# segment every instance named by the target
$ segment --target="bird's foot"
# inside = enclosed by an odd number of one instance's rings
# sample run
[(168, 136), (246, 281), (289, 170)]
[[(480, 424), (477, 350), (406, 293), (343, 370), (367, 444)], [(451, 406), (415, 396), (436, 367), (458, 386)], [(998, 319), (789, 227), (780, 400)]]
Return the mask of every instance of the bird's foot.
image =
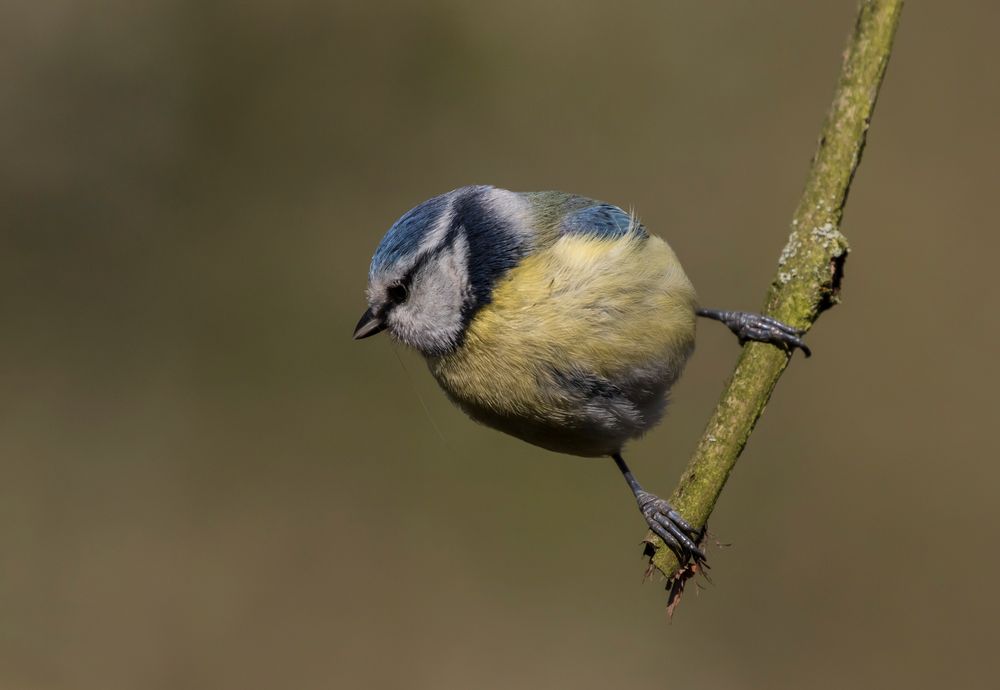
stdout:
[(776, 319), (763, 315), (745, 312), (706, 309), (698, 308), (697, 315), (719, 321), (728, 327), (738, 338), (742, 345), (747, 341), (755, 341), (773, 344), (792, 351), (796, 348), (800, 348), (806, 357), (811, 357), (811, 351), (801, 338), (805, 331), (795, 328)]
[(696, 542), (702, 537), (700, 531), (695, 529), (677, 513), (667, 501), (645, 491), (639, 490), (636, 495), (640, 511), (653, 532), (658, 535), (683, 563), (690, 559), (701, 562), (707, 558)]

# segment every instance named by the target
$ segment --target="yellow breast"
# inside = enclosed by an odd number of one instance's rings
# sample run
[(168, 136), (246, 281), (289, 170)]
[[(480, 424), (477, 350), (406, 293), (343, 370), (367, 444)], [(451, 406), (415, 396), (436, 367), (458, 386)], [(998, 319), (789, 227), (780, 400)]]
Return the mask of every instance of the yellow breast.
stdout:
[(679, 374), (694, 345), (695, 293), (670, 247), (660, 239), (631, 233), (615, 239), (576, 235), (563, 236), (550, 247), (527, 258), (495, 286), (491, 302), (481, 309), (469, 325), (461, 348), (446, 356), (428, 359), (431, 371), (450, 397), (474, 418), (542, 446), (583, 455), (596, 455), (617, 450), (629, 438), (637, 436), (657, 422), (662, 413), (665, 393)]

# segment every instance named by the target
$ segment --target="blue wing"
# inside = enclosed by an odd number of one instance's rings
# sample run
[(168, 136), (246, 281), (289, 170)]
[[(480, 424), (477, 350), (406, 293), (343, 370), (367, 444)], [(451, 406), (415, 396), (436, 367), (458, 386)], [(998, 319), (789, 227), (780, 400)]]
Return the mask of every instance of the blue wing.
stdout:
[(560, 228), (562, 232), (572, 234), (587, 234), (609, 239), (617, 238), (624, 235), (631, 229), (643, 237), (647, 236), (645, 229), (634, 220), (630, 215), (620, 208), (609, 204), (592, 201), (592, 205), (570, 211), (563, 219)]

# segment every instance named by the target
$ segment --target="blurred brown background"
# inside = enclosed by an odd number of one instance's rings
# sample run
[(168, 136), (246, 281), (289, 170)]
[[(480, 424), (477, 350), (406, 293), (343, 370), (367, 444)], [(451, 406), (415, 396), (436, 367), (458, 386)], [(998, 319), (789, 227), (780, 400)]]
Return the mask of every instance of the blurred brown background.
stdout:
[[(707, 305), (755, 310), (771, 277), (832, 90), (856, 3), (505, 2), (44, 2), (4, 2), (0, 21), (0, 687), (24, 689), (329, 688), (697, 688), (991, 687), (1000, 568), (996, 412), (996, 202), (999, 104), (996, 2), (909, 3), (843, 226), (853, 246), (841, 306), (824, 316), (808, 338), (817, 356), (793, 362), (713, 517), (712, 530), (733, 548), (712, 552), (714, 585), (688, 598), (668, 625), (660, 583), (640, 584), (642, 523), (613, 464), (553, 455), (472, 424), (446, 402), (417, 357), (382, 338), (352, 343), (371, 251), (396, 216), (428, 196), (474, 181), (523, 190), (559, 188), (635, 207), (650, 228), (670, 239)], [(738, 354), (725, 329), (706, 325), (666, 423), (630, 451), (638, 476), (665, 493), (673, 486)]]

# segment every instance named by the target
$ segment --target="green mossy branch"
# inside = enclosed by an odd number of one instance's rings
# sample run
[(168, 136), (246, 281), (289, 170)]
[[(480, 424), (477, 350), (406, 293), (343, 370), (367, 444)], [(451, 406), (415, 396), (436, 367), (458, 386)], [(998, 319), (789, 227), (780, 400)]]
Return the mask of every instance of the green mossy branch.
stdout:
[[(837, 303), (843, 264), (849, 249), (839, 227), (850, 184), (859, 164), (878, 91), (888, 62), (903, 0), (866, 0), (860, 3), (857, 21), (847, 47), (833, 104), (824, 124), (802, 197), (793, 217), (790, 237), (780, 256), (777, 270), (766, 299), (764, 312), (794, 326), (809, 329), (822, 311)], [(771, 345), (752, 342), (746, 345), (692, 458), (670, 500), (683, 516), (695, 526), (704, 527), (730, 474), (791, 356)], [(676, 556), (651, 532), (645, 537), (651, 565), (667, 576), (672, 606), (683, 588), (684, 581), (696, 571), (690, 564), (682, 570)]]

